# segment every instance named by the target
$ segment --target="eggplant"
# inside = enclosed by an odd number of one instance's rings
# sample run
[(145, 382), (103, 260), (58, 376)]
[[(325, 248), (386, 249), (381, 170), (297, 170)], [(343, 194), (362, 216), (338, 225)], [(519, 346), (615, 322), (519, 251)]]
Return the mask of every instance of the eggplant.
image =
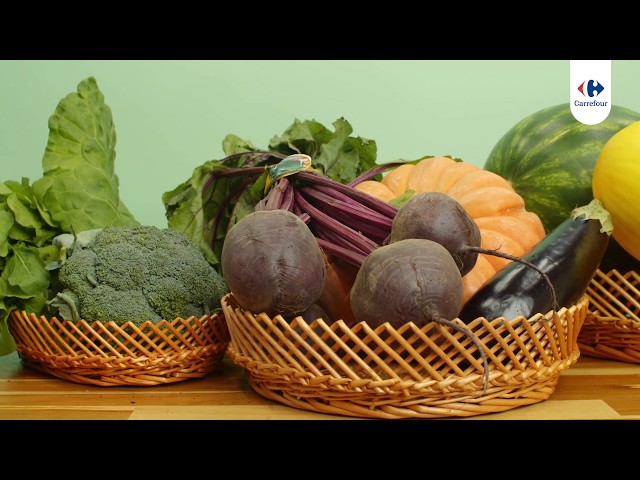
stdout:
[(467, 324), (480, 316), (492, 321), (500, 317), (511, 319), (521, 316), (529, 318), (538, 313), (545, 313), (575, 304), (585, 293), (606, 252), (612, 231), (612, 225), (610, 215), (599, 200), (594, 199), (587, 205), (574, 209), (569, 217), (552, 231), (527, 254), (522, 258), (536, 266), (547, 275), (555, 291), (556, 303), (548, 283), (538, 271), (524, 264), (514, 261), (501, 270), (472, 296), (463, 307), (459, 315), (460, 320)]

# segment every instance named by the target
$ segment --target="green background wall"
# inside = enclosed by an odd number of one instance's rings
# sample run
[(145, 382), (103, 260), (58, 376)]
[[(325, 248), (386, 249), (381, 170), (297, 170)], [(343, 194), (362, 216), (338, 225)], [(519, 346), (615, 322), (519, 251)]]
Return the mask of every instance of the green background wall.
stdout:
[[(354, 128), (353, 134), (377, 141), (378, 162), (418, 158), (424, 155), (451, 155), (482, 166), (495, 143), (508, 129), (524, 117), (542, 108), (569, 101), (569, 61), (555, 60), (420, 60), (250, 60), (170, 61), (106, 60), (36, 61), (0, 60), (0, 180), (38, 179), (42, 174), (41, 163), (48, 136), (47, 122), (58, 102), (88, 76), (94, 76), (113, 114), (117, 136), (116, 165), (122, 199), (140, 222), (161, 227), (167, 226), (161, 195), (190, 177), (193, 169), (206, 161), (223, 157), (222, 140), (231, 132), (263, 149), (274, 135), (279, 135), (296, 120), (317, 120), (332, 130), (333, 121), (343, 116)], [(640, 112), (640, 61), (613, 60), (612, 65), (612, 103)]]

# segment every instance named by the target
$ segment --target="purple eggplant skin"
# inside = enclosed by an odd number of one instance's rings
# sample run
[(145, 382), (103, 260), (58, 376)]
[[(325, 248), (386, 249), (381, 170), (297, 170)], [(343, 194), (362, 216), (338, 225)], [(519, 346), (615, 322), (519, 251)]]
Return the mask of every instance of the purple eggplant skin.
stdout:
[[(550, 232), (531, 252), (521, 257), (535, 265), (548, 275), (556, 294), (558, 308), (569, 307), (577, 302), (584, 295), (589, 284), (600, 264), (609, 245), (611, 229), (599, 218), (588, 218), (584, 213), (576, 216), (572, 215)], [(490, 320), (502, 317), (508, 320), (521, 316), (529, 318), (538, 313), (546, 313), (555, 308), (551, 292), (542, 275), (534, 269), (517, 262), (512, 262), (499, 272), (476, 292), (463, 307), (459, 315), (460, 320), (467, 324), (480, 316)]]

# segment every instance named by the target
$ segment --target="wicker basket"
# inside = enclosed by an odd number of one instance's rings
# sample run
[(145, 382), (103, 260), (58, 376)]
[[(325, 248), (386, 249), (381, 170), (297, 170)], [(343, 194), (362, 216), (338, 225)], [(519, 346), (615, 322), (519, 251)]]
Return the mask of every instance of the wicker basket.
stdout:
[(20, 358), (29, 366), (68, 381), (106, 387), (111, 386), (150, 386), (172, 383), (203, 376), (221, 369), (226, 349), (229, 343), (229, 334), (223, 314), (201, 317), (177, 318), (172, 321), (150, 322), (137, 326), (131, 322), (120, 326), (112, 322), (90, 324), (83, 320), (76, 322), (38, 316), (21, 311), (12, 311), (9, 320), (9, 329), (15, 340)]
[(640, 363), (640, 275), (633, 270), (623, 274), (614, 269), (606, 273), (598, 269), (587, 290), (590, 301), (589, 311), (578, 339), (581, 352), (585, 355), (633, 363)]
[(299, 316), (288, 324), (280, 314), (271, 318), (263, 313), (255, 315), (239, 307), (231, 293), (221, 299), (231, 339), (227, 352), (232, 361), (244, 368), (249, 383), (258, 394), (292, 407), (324, 413), (358, 417), (395, 419), (410, 418), (462, 417), (499, 412), (545, 400), (554, 392), (560, 374), (578, 360), (577, 338), (588, 308), (588, 297), (583, 297), (579, 303), (556, 313), (539, 314), (529, 319), (519, 318), (512, 321), (477, 319), (466, 327), (473, 330), (488, 358), (488, 385), (485, 390), (485, 371), (475, 343), (463, 332), (433, 323), (420, 328), (410, 322), (397, 330), (386, 323), (373, 330), (364, 321), (350, 328), (341, 320), (329, 325), (321, 318), (309, 323)]

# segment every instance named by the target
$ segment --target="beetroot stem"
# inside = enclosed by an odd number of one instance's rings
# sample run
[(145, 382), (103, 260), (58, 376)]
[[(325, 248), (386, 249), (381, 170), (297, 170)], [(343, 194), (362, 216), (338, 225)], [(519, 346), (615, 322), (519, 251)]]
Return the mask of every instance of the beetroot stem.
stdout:
[(362, 174), (358, 177), (348, 184), (348, 186), (353, 187), (363, 182), (364, 181), (369, 180), (382, 173), (389, 169), (393, 168), (409, 162), (399, 161), (397, 162), (391, 162), (379, 165), (370, 169)]
[(488, 361), (482, 345), (475, 334), (470, 329), (450, 320), (443, 318), (434, 318), (435, 322), (452, 328), (460, 332), (469, 338), (475, 345), (482, 359), (484, 371), (484, 391), (487, 391), (489, 384), (489, 372)]
[(352, 244), (364, 252), (368, 251), (372, 251), (379, 246), (378, 244), (347, 226), (339, 222), (335, 219), (321, 211), (306, 201), (300, 193), (296, 191), (294, 192), (296, 202), (305, 212), (309, 214), (311, 218), (322, 226), (338, 232), (347, 242)]
[(347, 196), (343, 195), (336, 191), (325, 192), (323, 186), (318, 186), (314, 188), (306, 186), (299, 189), (304, 193), (316, 201), (333, 208), (336, 213), (340, 212), (363, 221), (377, 226), (386, 230), (391, 229), (393, 218), (379, 213), (359, 203)]
[(304, 172), (298, 172), (296, 175), (298, 179), (314, 184), (318, 184), (333, 187), (338, 191), (343, 193), (356, 200), (360, 203), (386, 216), (393, 218), (397, 212), (397, 208), (373, 196), (349, 186), (314, 173)]
[(316, 237), (317, 241), (320, 246), (325, 252), (333, 255), (344, 260), (353, 265), (359, 268), (365, 260), (366, 256), (358, 253), (350, 249), (339, 246), (333, 243), (322, 238)]
[(467, 249), (483, 254), (495, 256), (514, 261), (533, 269), (541, 275), (548, 286), (551, 293), (554, 310), (559, 310), (559, 303), (558, 305), (555, 289), (552, 282), (546, 272), (545, 272), (537, 266), (523, 258), (494, 250), (485, 249), (481, 247), (467, 246)]

